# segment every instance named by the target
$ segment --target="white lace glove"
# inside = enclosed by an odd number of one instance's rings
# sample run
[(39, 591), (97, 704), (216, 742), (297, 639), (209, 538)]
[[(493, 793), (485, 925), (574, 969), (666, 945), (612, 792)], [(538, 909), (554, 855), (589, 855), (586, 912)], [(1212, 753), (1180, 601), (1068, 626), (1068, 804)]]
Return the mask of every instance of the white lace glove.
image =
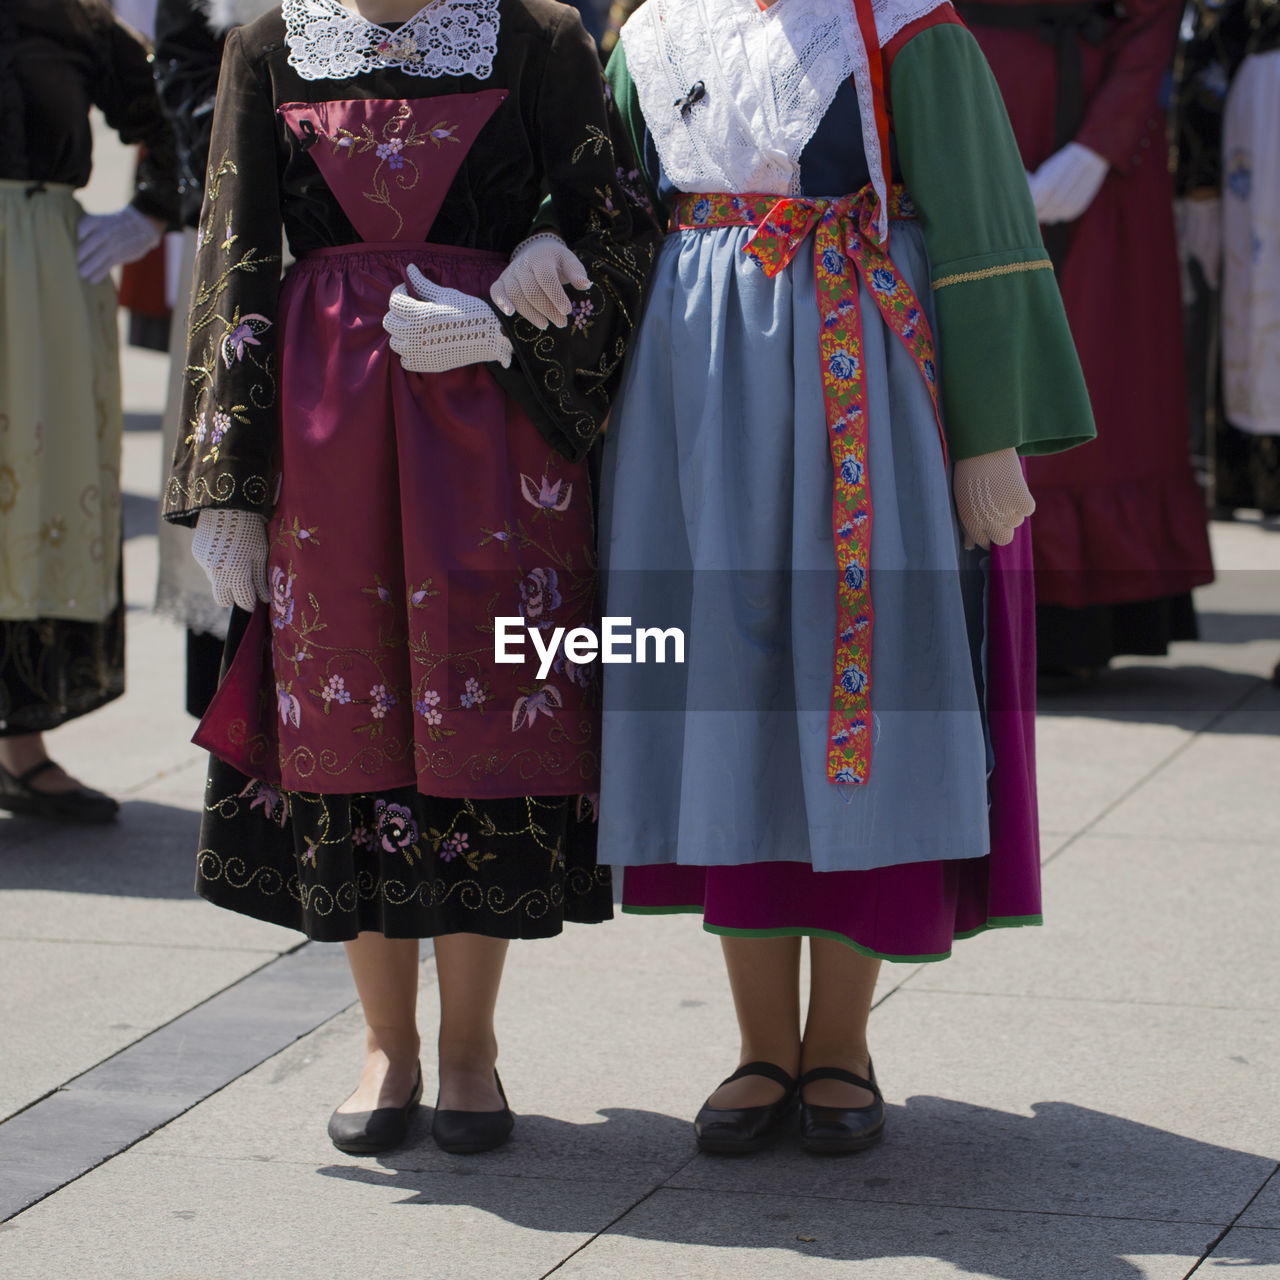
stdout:
[(1104, 158), (1083, 145), (1071, 142), (1048, 158), (1030, 178), (1031, 192), (1039, 221), (1043, 224), (1070, 222), (1081, 216), (1092, 202), (1106, 177), (1109, 165)]
[(986, 549), (992, 544), (1003, 546), (1011, 542), (1017, 527), (1035, 511), (1035, 502), (1026, 484), (1016, 450), (1009, 448), (976, 457), (957, 461), (954, 468), (953, 489), (958, 514), (965, 536), (965, 549), (972, 549), (976, 545)]
[(1215, 290), (1219, 287), (1221, 275), (1222, 235), (1222, 208), (1220, 196), (1180, 198), (1174, 202), (1179, 245), (1184, 262), (1195, 261), (1199, 263), (1207, 285)]
[(481, 299), (428, 281), (414, 265), (407, 266), (406, 276), (417, 297), (410, 296), (404, 284), (396, 287), (389, 300), (389, 309), (383, 320), (383, 328), (390, 336), (390, 345), (406, 369), (416, 372), (441, 373), (470, 364), (496, 361), (508, 368), (514, 351), (491, 307)]
[(566, 283), (581, 291), (590, 288), (591, 281), (582, 263), (555, 232), (546, 231), (535, 234), (518, 245), (508, 266), (491, 287), (490, 295), (495, 305), (508, 317), (517, 312), (540, 330), (551, 324), (561, 328), (566, 324), (572, 305), (563, 287)]
[(78, 223), (78, 267), (81, 277), (95, 284), (104, 281), (113, 267), (135, 261), (159, 244), (163, 237), (163, 229), (157, 222), (143, 214), (130, 204), (113, 213), (101, 215), (85, 215)]
[(254, 512), (220, 508), (200, 510), (191, 552), (211, 581), (215, 600), (221, 606), (235, 604), (247, 611), (252, 611), (259, 600), (269, 603), (266, 575), (268, 549), (265, 518)]

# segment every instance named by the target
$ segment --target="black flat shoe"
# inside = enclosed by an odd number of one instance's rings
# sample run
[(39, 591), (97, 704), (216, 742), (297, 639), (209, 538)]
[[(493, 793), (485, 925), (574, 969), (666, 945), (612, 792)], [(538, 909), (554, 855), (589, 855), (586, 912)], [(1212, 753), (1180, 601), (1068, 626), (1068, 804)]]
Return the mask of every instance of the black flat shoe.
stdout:
[[(885, 1107), (881, 1093), (876, 1083), (873, 1066), (868, 1065), (868, 1079), (836, 1067), (816, 1068), (802, 1075), (797, 1085), (801, 1093), (801, 1138), (803, 1149), (814, 1154), (848, 1154), (866, 1149), (882, 1139), (885, 1123)], [(836, 1108), (811, 1105), (803, 1101), (803, 1090), (808, 1084), (823, 1079), (834, 1079), (868, 1090), (874, 1097), (872, 1104), (859, 1108)]]
[(354, 1113), (333, 1112), (328, 1123), (328, 1134), (335, 1147), (346, 1153), (359, 1155), (374, 1154), (391, 1149), (401, 1144), (406, 1134), (412, 1114), (421, 1099), (423, 1088), (421, 1067), (419, 1067), (414, 1086), (406, 1103), (401, 1106), (383, 1107), (370, 1111)]
[(500, 1110), (483, 1112), (436, 1109), (432, 1122), (431, 1135), (439, 1148), (451, 1154), (475, 1154), (494, 1149), (504, 1145), (513, 1131), (515, 1118), (508, 1105), (500, 1078), (495, 1070), (495, 1081), (504, 1105)]
[(693, 1122), (699, 1148), (706, 1153), (724, 1155), (748, 1154), (760, 1150), (772, 1141), (780, 1124), (794, 1109), (797, 1096), (796, 1081), (781, 1068), (769, 1062), (754, 1062), (744, 1064), (720, 1085), (748, 1076), (761, 1076), (774, 1081), (784, 1088), (784, 1093), (775, 1103), (747, 1108), (717, 1108), (704, 1104)]
[(0, 809), (19, 816), (79, 824), (100, 824), (113, 821), (119, 813), (119, 803), (104, 793), (82, 786), (70, 791), (56, 793), (32, 789), (30, 783), (41, 774), (59, 767), (50, 759), (45, 759), (16, 776), (0, 765)]

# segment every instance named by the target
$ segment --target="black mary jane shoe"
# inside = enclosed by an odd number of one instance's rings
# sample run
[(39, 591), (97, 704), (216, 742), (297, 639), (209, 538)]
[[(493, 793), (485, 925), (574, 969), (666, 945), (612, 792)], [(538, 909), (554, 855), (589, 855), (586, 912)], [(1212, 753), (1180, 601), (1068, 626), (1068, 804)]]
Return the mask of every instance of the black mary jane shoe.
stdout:
[(19, 816), (78, 824), (101, 824), (113, 821), (119, 813), (119, 804), (115, 799), (101, 792), (80, 785), (71, 791), (51, 792), (31, 788), (31, 782), (42, 774), (59, 767), (53, 760), (47, 758), (19, 774), (13, 774), (0, 765), (0, 809)]
[[(868, 1065), (868, 1079), (837, 1067), (815, 1068), (801, 1076), (798, 1086), (801, 1096), (801, 1140), (804, 1150), (813, 1154), (843, 1155), (861, 1151), (881, 1141), (885, 1125), (885, 1107), (881, 1091), (876, 1083), (873, 1066)], [(873, 1103), (859, 1108), (837, 1108), (812, 1105), (803, 1101), (803, 1090), (808, 1084), (825, 1079), (833, 1079), (865, 1089), (873, 1094)]]
[(435, 1109), (431, 1130), (432, 1138), (440, 1149), (451, 1154), (475, 1154), (495, 1149), (506, 1143), (513, 1131), (515, 1118), (509, 1107), (500, 1078), (495, 1070), (495, 1082), (504, 1106), (499, 1110), (483, 1112)]
[(420, 1101), (423, 1090), (422, 1072), (419, 1066), (415, 1083), (408, 1099), (403, 1105), (379, 1108), (371, 1111), (350, 1113), (333, 1112), (328, 1123), (328, 1134), (335, 1147), (348, 1154), (361, 1155), (375, 1154), (395, 1148), (403, 1142), (413, 1113)]
[(698, 1113), (694, 1123), (699, 1149), (705, 1153), (721, 1155), (747, 1154), (760, 1150), (773, 1140), (780, 1125), (794, 1109), (797, 1097), (797, 1082), (783, 1069), (769, 1062), (751, 1062), (744, 1065), (723, 1081), (719, 1087), (746, 1076), (761, 1076), (774, 1081), (784, 1089), (783, 1095), (774, 1103), (748, 1108), (718, 1108), (705, 1104)]

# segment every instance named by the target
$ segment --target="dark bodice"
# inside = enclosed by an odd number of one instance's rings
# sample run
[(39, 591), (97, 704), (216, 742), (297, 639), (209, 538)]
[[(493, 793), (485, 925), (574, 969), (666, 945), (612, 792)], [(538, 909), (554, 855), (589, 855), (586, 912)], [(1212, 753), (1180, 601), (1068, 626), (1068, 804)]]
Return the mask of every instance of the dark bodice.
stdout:
[(99, 0), (1, 0), (0, 11), (0, 178), (84, 185), (89, 179), (92, 161), (91, 108), (97, 105), (125, 143), (143, 143), (147, 150), (137, 177), (135, 205), (145, 213), (171, 221), (176, 211), (175, 156), (171, 135), (157, 100), (146, 50)]
[[(498, 50), (490, 76), (416, 76), (397, 68), (380, 69), (342, 80), (305, 80), (289, 65), (284, 23), (277, 13), (241, 29), (243, 58), (223, 71), (244, 81), (244, 91), (264, 119), (285, 104), (357, 99), (422, 99), (472, 93), (493, 88), (507, 89), (509, 95), (484, 127), (461, 164), (429, 235), (432, 242), (508, 253), (525, 237), (546, 189), (546, 156), (573, 152), (581, 140), (582, 122), (570, 103), (554, 104), (543, 84), (555, 29), (564, 11), (556, 5), (503, 4)], [(252, 166), (257, 181), (274, 172), (280, 195), (280, 214), (291, 251), (296, 255), (320, 248), (353, 243), (360, 239), (302, 142), (277, 116), (273, 130), (262, 132), (258, 145), (271, 151)], [(215, 136), (209, 159), (217, 163), (219, 139)]]

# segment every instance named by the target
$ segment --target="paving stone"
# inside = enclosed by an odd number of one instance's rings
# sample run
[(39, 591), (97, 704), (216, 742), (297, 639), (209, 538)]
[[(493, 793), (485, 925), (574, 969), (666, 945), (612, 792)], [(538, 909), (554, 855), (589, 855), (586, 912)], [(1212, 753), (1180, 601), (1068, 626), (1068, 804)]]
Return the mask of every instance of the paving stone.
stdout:
[(700, 1156), (666, 1184), (703, 1190), (768, 1192), (775, 1188), (838, 1199), (1141, 1218), (1229, 1225), (1274, 1169), (1280, 1144), (1280, 1114), (1274, 1104), (1274, 1081), (1280, 1066), (1280, 1015), (1273, 1013), (918, 992), (910, 984), (892, 996), (872, 1018), (871, 1039), (877, 1074), (890, 1106), (885, 1145), (839, 1163), (806, 1157), (793, 1135), (766, 1156), (739, 1163)]
[(1236, 1227), (1228, 1233), (1202, 1265), (1197, 1275), (1245, 1274), (1252, 1280), (1280, 1280), (1280, 1231), (1251, 1229)]
[[(1190, 740), (1191, 730), (1177, 725), (1123, 721), (1108, 722), (1103, 730), (1096, 719), (1088, 716), (1052, 713), (1041, 715), (1037, 723), (1037, 765), (1040, 819), (1044, 829), (1074, 833), (1081, 830)], [(1202, 718), (1207, 723), (1211, 713), (1206, 712)]]
[(770, 1277), (866, 1280), (940, 1280), (950, 1277), (987, 1277), (993, 1280), (1061, 1280), (1066, 1275), (1098, 1280), (1181, 1280), (1215, 1235), (1203, 1226), (1051, 1214), (1025, 1214), (927, 1206), (848, 1203), (804, 1196), (674, 1192), (664, 1188), (631, 1211), (555, 1273), (559, 1280), (646, 1280), (656, 1276), (695, 1280), (738, 1280)]
[[(0, 938), (59, 939), (183, 946), (217, 946), (284, 951), (304, 941), (301, 934), (215, 908), (194, 896), (193, 881), (198, 836), (201, 771), (181, 774), (166, 788), (162, 779), (126, 803), (118, 823), (89, 834), (29, 822), (29, 839), (12, 846), (6, 840), (0, 866)], [(177, 788), (177, 778), (188, 793), (195, 791), (195, 804), (167, 798)]]
[(1280, 806), (1275, 803), (1275, 785), (1259, 785), (1259, 780), (1280, 778), (1280, 689), (1261, 683), (1246, 702), (1193, 742), (1137, 792), (1106, 816), (1094, 830), (1098, 835), (1138, 835), (1150, 838), (1162, 836), (1218, 842), (1245, 841), (1280, 845)]
[(0, 1125), (0, 1219), (10, 1215), (107, 1159), (249, 1070), (345, 1007), (355, 996), (341, 949), (311, 947), (279, 960), (100, 1063), (47, 1098)]
[(1239, 1227), (1250, 1227), (1280, 1229), (1280, 1169), (1272, 1176), (1239, 1220)]
[(1080, 839), (1046, 868), (1044, 880), (1046, 923), (1041, 931), (1001, 931), (958, 947), (949, 963), (925, 966), (909, 980), (912, 989), (1089, 999), (1280, 1010), (1280, 959), (1275, 946), (1275, 896), (1261, 890), (1276, 879), (1276, 850), (1268, 845), (1090, 836)]
[(312, 1167), (242, 1161), (185, 1160), (146, 1154), (135, 1148), (13, 1220), (0, 1240), (0, 1250), (17, 1261), (23, 1280), (66, 1280), (71, 1258), (77, 1280), (245, 1280), (344, 1275), (389, 1280), (537, 1280), (646, 1193), (647, 1186), (597, 1180), (573, 1182), (495, 1177), (473, 1170), (429, 1175), (370, 1158), (358, 1166)]
[(6, 977), (0, 988), (0, 1026), (4, 1027), (0, 1081), (0, 1118), (10, 1115), (261, 966), (270, 957), (262, 952), (224, 949), (164, 949), (141, 946), (17, 940), (0, 942), (0, 970)]

